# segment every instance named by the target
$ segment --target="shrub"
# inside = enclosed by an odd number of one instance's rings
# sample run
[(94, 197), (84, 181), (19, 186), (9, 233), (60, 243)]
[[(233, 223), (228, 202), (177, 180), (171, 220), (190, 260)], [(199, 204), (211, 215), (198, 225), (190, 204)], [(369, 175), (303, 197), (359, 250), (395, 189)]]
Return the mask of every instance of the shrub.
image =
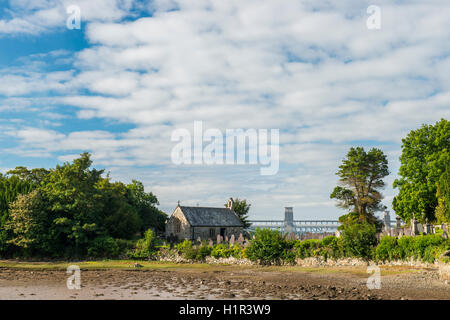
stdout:
[(211, 256), (215, 258), (227, 258), (232, 256), (233, 257), (238, 259), (242, 257), (243, 255), (242, 249), (239, 244), (234, 244), (233, 246), (225, 244), (218, 244), (214, 245), (211, 252)]
[(145, 232), (144, 237), (144, 238), (138, 240), (136, 244), (135, 250), (128, 253), (128, 257), (135, 259), (145, 259), (150, 257), (154, 255), (156, 251), (156, 236), (154, 232), (150, 229)]
[(111, 257), (117, 257), (121, 252), (116, 240), (108, 236), (100, 237), (93, 240), (88, 248), (88, 256), (95, 257), (100, 257), (104, 258)]
[(194, 260), (201, 261), (205, 260), (205, 258), (211, 254), (211, 248), (205, 243), (203, 243), (199, 246), (192, 246), (191, 242), (191, 246), (187, 245), (186, 246), (182, 248), (182, 251), (183, 257), (189, 260)]
[(249, 245), (245, 251), (245, 255), (252, 261), (258, 261), (262, 264), (279, 263), (285, 253), (284, 251), (290, 249), (288, 243), (282, 235), (278, 231), (274, 231), (269, 229), (261, 229), (257, 228), (255, 234), (255, 238), (251, 240)]
[(182, 242), (178, 243), (175, 245), (175, 249), (177, 250), (179, 254), (183, 254), (188, 251), (188, 250), (192, 248), (192, 242), (189, 240), (185, 240)]
[(406, 260), (412, 258), (425, 262), (432, 263), (449, 247), (448, 241), (437, 234), (432, 235), (423, 235), (414, 237), (410, 236), (405, 236), (397, 239), (394, 237), (383, 237), (380, 243), (376, 249), (376, 258), (379, 260), (392, 260), (397, 259)]
[(307, 239), (309, 240), (298, 241), (295, 243), (296, 255), (297, 257), (302, 259), (310, 257), (315, 256), (317, 248), (318, 249), (319, 249), (320, 241), (315, 239)]
[(368, 223), (365, 222), (360, 224), (359, 223), (346, 225), (343, 231), (342, 236), (342, 244), (345, 255), (353, 257), (358, 257), (366, 259), (372, 258), (375, 251), (374, 247), (375, 247), (377, 243), (376, 232), (376, 227)]
[(407, 236), (409, 237), (402, 237), (397, 240), (397, 253), (399, 257), (401, 260), (405, 260), (409, 258), (414, 256), (414, 252), (413, 245), (412, 245), (414, 237), (413, 237)]
[(128, 251), (133, 250), (136, 246), (137, 241), (135, 240), (117, 239), (115, 239), (117, 245), (119, 249), (119, 254), (127, 253)]
[(397, 242), (397, 237), (387, 236), (382, 237), (380, 243), (376, 248), (376, 251), (375, 255), (377, 260), (382, 261), (398, 259), (399, 258)]
[(424, 235), (426, 236), (420, 235), (422, 236), (416, 236), (413, 240), (413, 244), (414, 258), (423, 260), (426, 262), (434, 262), (434, 257), (432, 257), (431, 251), (433, 247), (439, 247), (444, 241), (443, 237), (436, 235)]
[(341, 243), (340, 238), (339, 238), (335, 236), (328, 236), (324, 238), (323, 238), (321, 242), (320, 243), (320, 253), (322, 257), (326, 260), (329, 258), (331, 258), (335, 260), (343, 256)]

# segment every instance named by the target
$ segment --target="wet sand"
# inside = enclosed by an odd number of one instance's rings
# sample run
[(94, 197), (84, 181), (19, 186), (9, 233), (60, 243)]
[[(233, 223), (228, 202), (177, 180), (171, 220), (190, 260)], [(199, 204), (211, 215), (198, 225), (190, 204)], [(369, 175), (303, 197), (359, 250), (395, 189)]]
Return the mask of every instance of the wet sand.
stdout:
[(273, 269), (261, 267), (235, 268), (217, 268), (212, 266), (210, 271), (186, 268), (166, 270), (129, 269), (81, 270), (81, 289), (68, 290), (66, 283), (69, 276), (64, 270), (23, 270), (12, 268), (0, 268), (0, 299), (43, 299), (47, 300), (60, 299), (68, 300), (141, 299), (145, 300), (172, 299), (292, 299), (296, 300), (311, 299), (361, 299), (365, 300), (392, 299), (450, 299), (450, 284), (445, 284), (438, 276), (437, 270), (421, 269), (390, 268), (381, 278), (381, 289), (368, 289), (366, 283), (369, 276), (364, 267), (324, 268), (320, 270), (298, 268), (294, 269)]

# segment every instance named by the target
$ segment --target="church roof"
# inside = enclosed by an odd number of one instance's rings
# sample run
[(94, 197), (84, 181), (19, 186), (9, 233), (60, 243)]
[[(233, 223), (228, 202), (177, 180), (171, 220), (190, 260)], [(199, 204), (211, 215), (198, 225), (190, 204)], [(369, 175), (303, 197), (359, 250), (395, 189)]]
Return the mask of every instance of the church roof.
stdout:
[(243, 225), (239, 218), (235, 212), (227, 208), (200, 207), (179, 206), (191, 226), (195, 226), (226, 227), (243, 227)]

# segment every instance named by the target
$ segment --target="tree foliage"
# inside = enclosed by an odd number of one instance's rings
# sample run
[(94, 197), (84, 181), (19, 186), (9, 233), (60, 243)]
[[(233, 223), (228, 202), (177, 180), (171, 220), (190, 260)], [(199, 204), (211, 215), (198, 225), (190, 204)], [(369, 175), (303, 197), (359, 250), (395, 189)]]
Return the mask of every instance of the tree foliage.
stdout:
[(76, 257), (95, 254), (102, 256), (112, 256), (116, 254), (120, 243), (115, 239), (134, 239), (140, 231), (148, 229), (163, 230), (166, 215), (157, 209), (158, 199), (151, 193), (146, 193), (141, 182), (135, 181), (128, 185), (110, 180), (109, 176), (103, 177), (104, 171), (91, 168), (92, 162), (88, 153), (83, 153), (79, 158), (49, 170), (19, 167), (8, 172), (8, 176), (0, 176), (0, 221), (1, 225), (0, 240), (0, 254), (55, 256)]
[(16, 176), (4, 176), (0, 173), (0, 252), (7, 252), (10, 247), (8, 240), (10, 237), (10, 233), (5, 227), (7, 222), (10, 218), (10, 214), (9, 205), (15, 201), (19, 195), (29, 193), (36, 186), (29, 181), (23, 180)]
[(389, 174), (387, 158), (381, 150), (374, 148), (367, 152), (361, 147), (354, 148), (352, 147), (343, 161), (338, 172), (340, 186), (335, 187), (329, 198), (338, 200), (338, 206), (349, 211), (347, 215), (342, 216), (340, 220), (343, 225), (348, 224), (368, 222), (368, 223), (376, 225), (378, 229), (381, 225), (380, 221), (375, 217), (374, 213), (385, 208), (381, 201), (383, 197), (380, 191), (385, 185), (383, 178)]
[(142, 182), (136, 180), (132, 180), (132, 183), (127, 185), (127, 195), (132, 205), (137, 209), (137, 213), (139, 217), (141, 222), (140, 229), (141, 234), (145, 234), (143, 233), (150, 228), (154, 228), (156, 232), (157, 231), (164, 231), (165, 227), (165, 222), (167, 218), (167, 215), (156, 207), (159, 203), (157, 197), (152, 193), (146, 193), (144, 189)]
[(404, 221), (410, 221), (414, 213), (417, 220), (423, 223), (427, 219), (430, 221), (436, 221), (436, 209), (439, 205), (437, 195), (439, 183), (443, 185), (442, 189), (448, 181), (448, 174), (447, 181), (440, 181), (450, 162), (450, 122), (444, 119), (442, 119), (434, 125), (424, 125), (419, 129), (411, 131), (402, 141), (402, 153), (400, 157), (400, 161), (399, 178), (394, 181), (394, 188), (399, 188), (399, 194), (393, 199), (393, 207), (397, 215), (401, 217)]
[[(234, 198), (233, 201), (234, 205), (234, 209), (233, 210), (238, 216), (241, 221), (244, 225), (244, 228), (247, 228), (251, 226), (251, 224), (248, 220), (248, 213), (250, 209), (251, 205), (252, 204), (247, 203), (247, 200), (245, 199)], [(224, 205), (227, 206), (227, 204)]]
[(438, 183), (436, 196), (438, 201), (438, 205), (435, 212), (436, 218), (438, 223), (450, 223), (450, 164), (444, 173), (440, 178)]

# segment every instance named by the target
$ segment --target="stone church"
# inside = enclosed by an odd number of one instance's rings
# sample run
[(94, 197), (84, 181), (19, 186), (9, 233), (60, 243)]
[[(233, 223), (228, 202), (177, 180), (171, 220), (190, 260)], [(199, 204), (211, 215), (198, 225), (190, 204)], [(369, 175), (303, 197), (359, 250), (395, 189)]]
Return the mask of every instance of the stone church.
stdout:
[(166, 223), (166, 238), (172, 238), (176, 237), (179, 240), (185, 239), (192, 240), (200, 239), (205, 240), (209, 239), (213, 240), (217, 239), (217, 235), (230, 238), (233, 233), (236, 238), (243, 232), (243, 225), (238, 216), (233, 210), (233, 201), (230, 197), (226, 208), (180, 206), (178, 205)]

